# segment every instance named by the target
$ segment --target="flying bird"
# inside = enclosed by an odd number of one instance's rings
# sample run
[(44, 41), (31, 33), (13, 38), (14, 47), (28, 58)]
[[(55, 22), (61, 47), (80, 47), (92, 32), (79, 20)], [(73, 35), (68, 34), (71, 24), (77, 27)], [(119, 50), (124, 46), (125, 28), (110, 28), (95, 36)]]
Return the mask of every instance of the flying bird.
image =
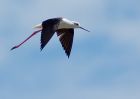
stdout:
[(57, 36), (58, 36), (62, 46), (65, 51), (65, 52), (69, 59), (69, 57), (71, 52), (73, 41), (74, 34), (74, 30), (75, 28), (79, 28), (84, 30), (88, 32), (90, 31), (80, 26), (78, 22), (68, 20), (68, 19), (60, 17), (57, 18), (54, 18), (48, 19), (44, 21), (40, 24), (37, 25), (33, 28), (37, 28), (38, 30), (34, 32), (26, 39), (18, 45), (14, 46), (11, 50), (15, 49), (19, 47), (23, 44), (33, 36), (38, 33), (41, 32), (41, 45), (40, 49), (42, 50), (52, 37), (56, 31)]

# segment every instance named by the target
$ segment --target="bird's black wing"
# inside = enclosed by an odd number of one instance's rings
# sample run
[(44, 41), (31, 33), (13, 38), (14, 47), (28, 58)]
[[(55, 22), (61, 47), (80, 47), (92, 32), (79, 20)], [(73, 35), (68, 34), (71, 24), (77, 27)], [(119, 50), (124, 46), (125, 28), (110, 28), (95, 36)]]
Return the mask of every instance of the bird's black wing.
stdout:
[(42, 21), (42, 25), (43, 29), (42, 27), (41, 38), (41, 50), (42, 50), (52, 37), (58, 28), (58, 26), (60, 22), (61, 19), (59, 18), (55, 18), (53, 19), (49, 19), (43, 22)]
[(64, 48), (66, 55), (67, 53), (68, 59), (69, 57), (71, 52), (73, 41), (74, 33), (74, 29), (70, 28), (72, 29), (61, 29), (57, 30), (57, 36), (59, 36), (59, 39), (63, 48)]

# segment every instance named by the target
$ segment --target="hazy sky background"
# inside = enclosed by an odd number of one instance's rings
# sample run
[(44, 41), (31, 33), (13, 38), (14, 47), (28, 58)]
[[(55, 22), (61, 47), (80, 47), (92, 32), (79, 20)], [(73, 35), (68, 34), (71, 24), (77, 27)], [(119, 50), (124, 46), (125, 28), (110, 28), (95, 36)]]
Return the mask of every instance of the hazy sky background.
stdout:
[[(0, 73), (0, 99), (140, 99), (140, 0), (21, 0), (1, 0), (0, 3)], [(68, 59), (65, 54), (56, 35), (55, 35), (41, 53), (40, 50), (40, 34), (38, 34), (31, 39), (24, 45), (18, 49), (10, 51), (11, 47), (19, 43), (32, 33), (34, 31), (32, 27), (37, 24), (48, 18), (55, 17), (59, 16), (65, 17), (71, 20), (75, 20), (80, 22), (82, 26), (86, 28), (92, 32), (89, 33), (79, 29), (75, 29), (75, 34), (73, 47), (70, 58)]]

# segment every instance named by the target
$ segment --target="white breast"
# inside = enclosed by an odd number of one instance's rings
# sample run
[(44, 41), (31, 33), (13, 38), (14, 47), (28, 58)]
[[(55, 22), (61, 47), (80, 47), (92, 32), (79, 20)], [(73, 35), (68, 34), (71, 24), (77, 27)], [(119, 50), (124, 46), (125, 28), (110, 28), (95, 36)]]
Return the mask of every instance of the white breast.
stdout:
[(58, 27), (58, 29), (67, 28), (74, 28), (73, 22), (67, 19), (63, 18)]

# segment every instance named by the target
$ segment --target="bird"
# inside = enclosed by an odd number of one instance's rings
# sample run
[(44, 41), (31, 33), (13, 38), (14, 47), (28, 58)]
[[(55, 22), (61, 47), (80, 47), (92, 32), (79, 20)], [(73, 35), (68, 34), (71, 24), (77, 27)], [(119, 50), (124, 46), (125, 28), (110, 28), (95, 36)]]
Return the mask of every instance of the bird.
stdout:
[(34, 26), (34, 28), (39, 29), (37, 30), (30, 35), (29, 37), (19, 44), (11, 48), (11, 50), (13, 50), (20, 47), (23, 44), (33, 36), (40, 32), (41, 32), (41, 37), (40, 42), (41, 40), (41, 47), (40, 45), (41, 52), (43, 49), (48, 43), (54, 34), (56, 33), (59, 38), (59, 40), (62, 46), (65, 51), (65, 52), (68, 57), (69, 58), (71, 51), (73, 43), (74, 34), (74, 30), (75, 28), (79, 28), (84, 30), (88, 32), (90, 32), (90, 31), (80, 26), (80, 24), (78, 22), (69, 20), (69, 19), (61, 17), (57, 17), (55, 18), (51, 18), (44, 21), (40, 24)]

